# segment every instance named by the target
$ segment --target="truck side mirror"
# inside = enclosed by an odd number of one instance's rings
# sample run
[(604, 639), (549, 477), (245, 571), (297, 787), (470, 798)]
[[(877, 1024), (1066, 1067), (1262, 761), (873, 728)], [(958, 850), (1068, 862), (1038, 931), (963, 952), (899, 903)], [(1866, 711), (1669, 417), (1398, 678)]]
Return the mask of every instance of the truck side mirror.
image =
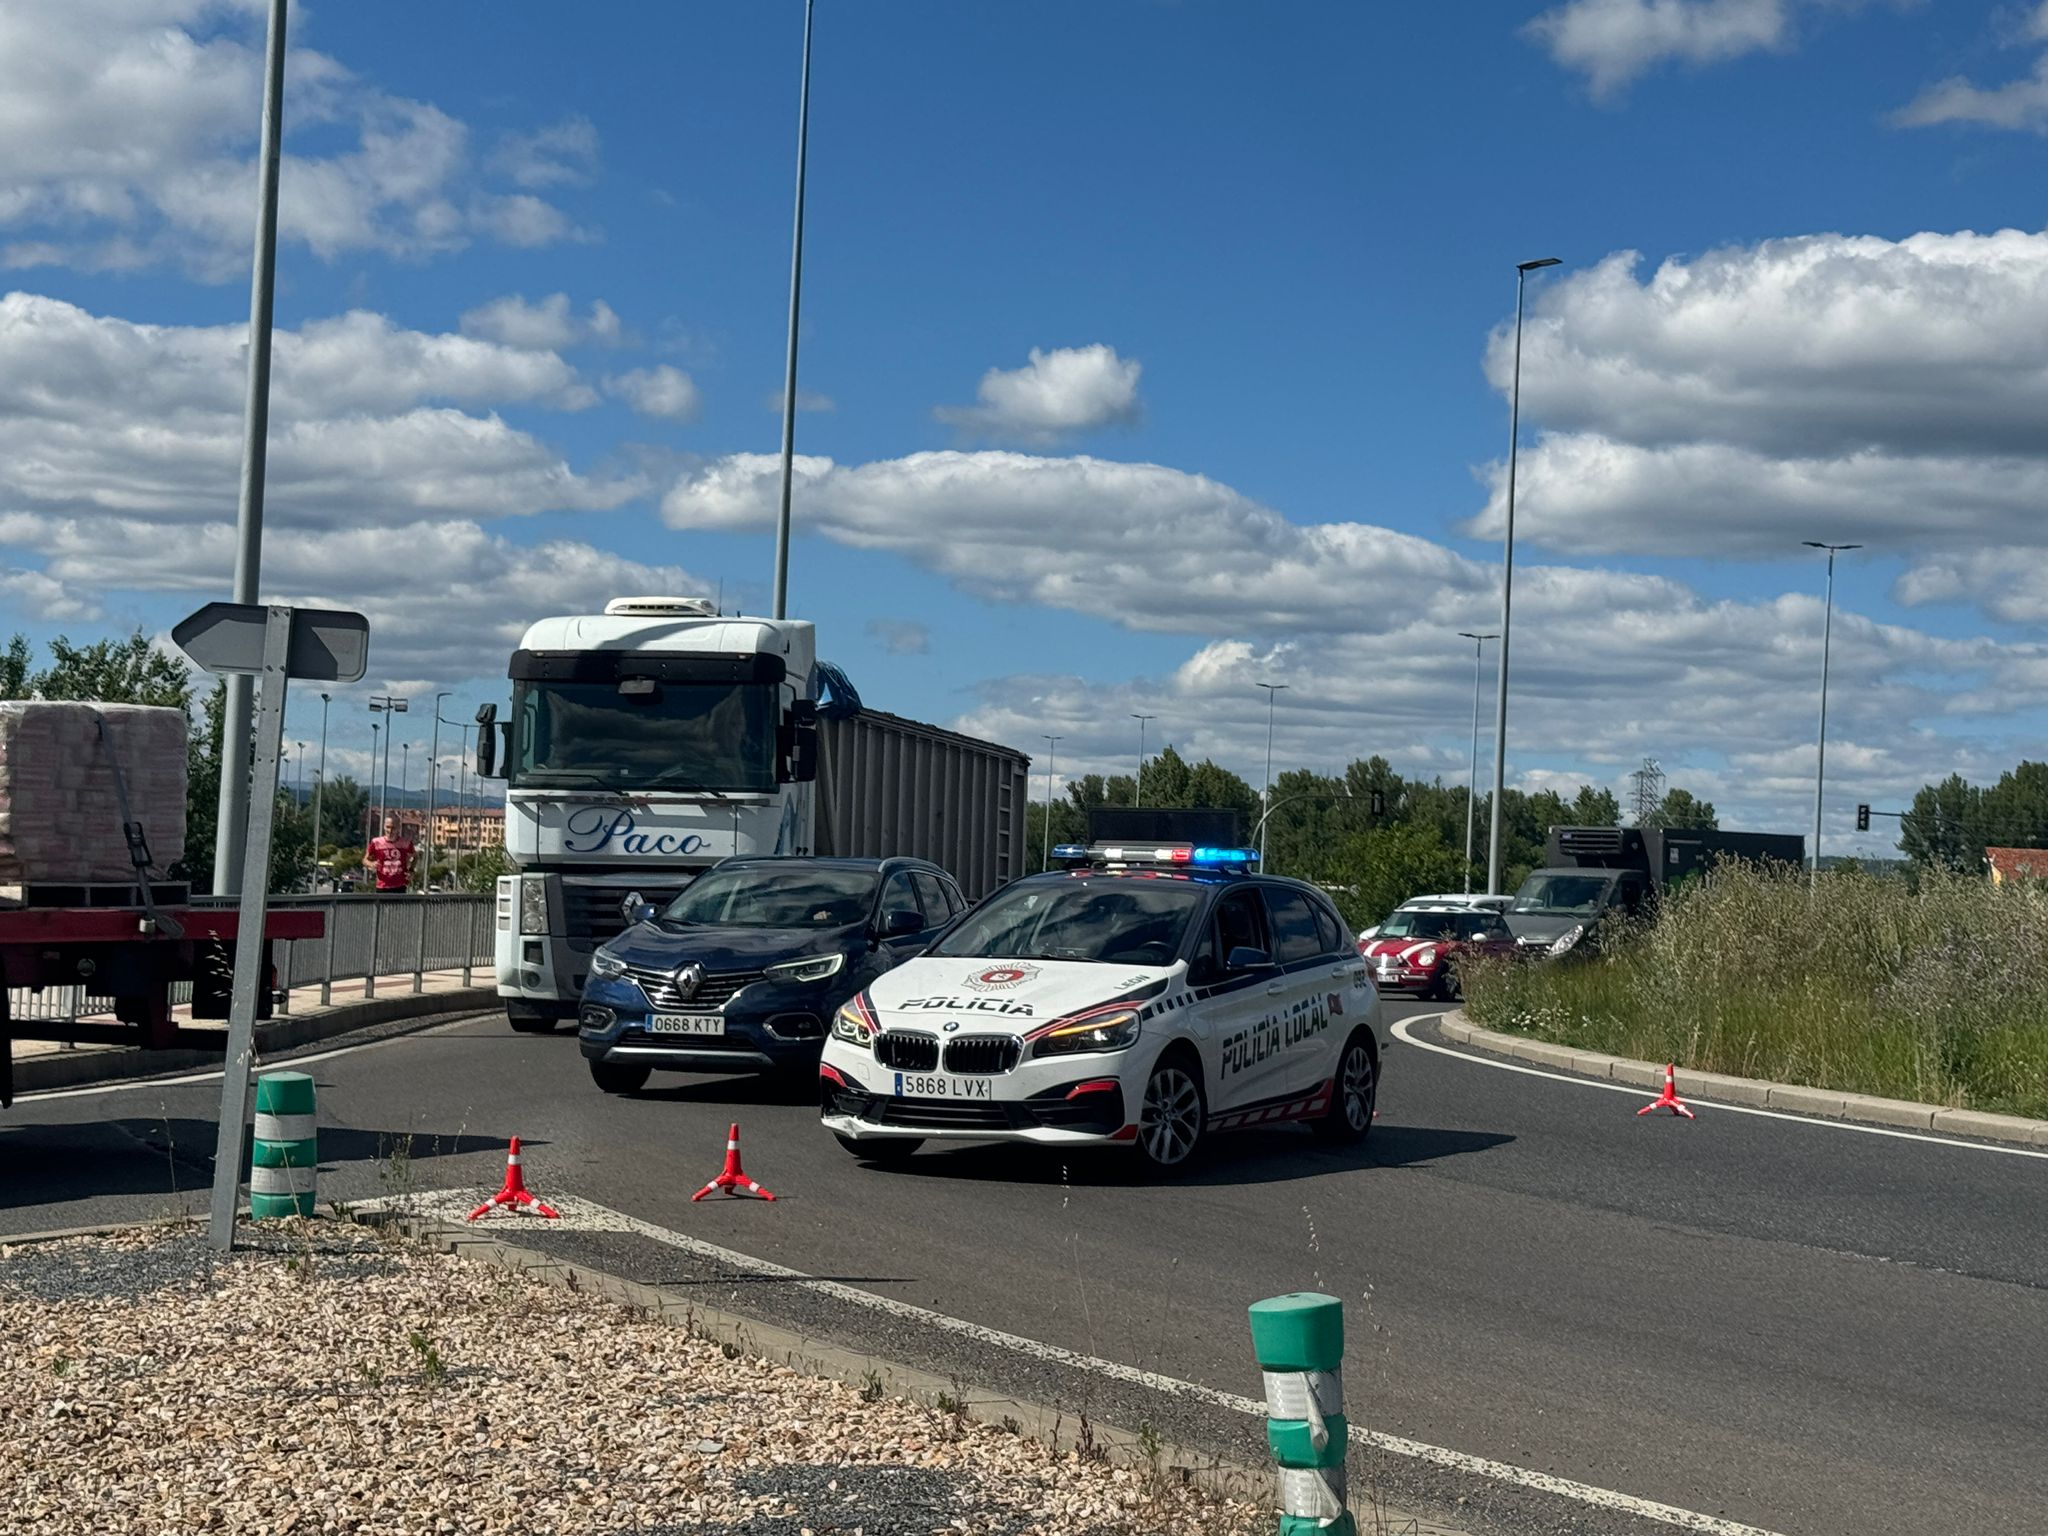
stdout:
[(786, 723), (778, 729), (778, 746), (781, 759), (780, 774), (783, 783), (811, 783), (817, 778), (818, 758), (817, 708), (814, 701), (800, 699), (793, 702), (787, 713)]
[(476, 772), (481, 779), (497, 777), (497, 740), (495, 726), (497, 707), (493, 702), (478, 706), (475, 717), (478, 729), (476, 752)]

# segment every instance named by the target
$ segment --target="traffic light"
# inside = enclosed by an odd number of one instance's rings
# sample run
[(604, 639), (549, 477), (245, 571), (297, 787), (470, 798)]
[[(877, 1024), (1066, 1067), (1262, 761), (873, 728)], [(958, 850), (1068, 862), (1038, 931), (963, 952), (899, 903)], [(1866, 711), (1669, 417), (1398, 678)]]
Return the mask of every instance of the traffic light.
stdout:
[(1856, 826), (1858, 831), (1869, 831), (1871, 822), (1871, 807), (1867, 804), (1857, 804)]

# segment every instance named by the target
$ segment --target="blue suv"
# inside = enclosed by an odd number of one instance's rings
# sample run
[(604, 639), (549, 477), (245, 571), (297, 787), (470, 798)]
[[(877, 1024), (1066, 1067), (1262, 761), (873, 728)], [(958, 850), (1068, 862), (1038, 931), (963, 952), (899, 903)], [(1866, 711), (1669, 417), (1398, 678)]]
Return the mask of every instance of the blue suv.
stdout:
[(727, 859), (704, 874), (664, 909), (639, 907), (631, 926), (596, 951), (579, 1009), (579, 1042), (596, 1084), (607, 1093), (636, 1093), (655, 1069), (698, 1072), (814, 1071), (835, 1011), (882, 972), (919, 952), (968, 905), (952, 878), (936, 865), (917, 859), (760, 857)]

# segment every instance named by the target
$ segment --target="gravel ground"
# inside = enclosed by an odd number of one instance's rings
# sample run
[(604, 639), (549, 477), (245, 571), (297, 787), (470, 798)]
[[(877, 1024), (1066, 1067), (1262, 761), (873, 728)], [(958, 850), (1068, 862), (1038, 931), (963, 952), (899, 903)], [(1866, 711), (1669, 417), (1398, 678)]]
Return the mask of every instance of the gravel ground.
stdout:
[(1273, 1528), (1270, 1513), (1050, 1450), (1002, 1431), (750, 1359), (609, 1304), (357, 1229), (314, 1222), (260, 1232), (252, 1248), (215, 1264), (198, 1231), (154, 1229), (0, 1250), (0, 1534), (178, 1536), (193, 1532), (384, 1536), (419, 1533), (645, 1536), (684, 1531), (773, 1536), (1152, 1536), (1247, 1536)]

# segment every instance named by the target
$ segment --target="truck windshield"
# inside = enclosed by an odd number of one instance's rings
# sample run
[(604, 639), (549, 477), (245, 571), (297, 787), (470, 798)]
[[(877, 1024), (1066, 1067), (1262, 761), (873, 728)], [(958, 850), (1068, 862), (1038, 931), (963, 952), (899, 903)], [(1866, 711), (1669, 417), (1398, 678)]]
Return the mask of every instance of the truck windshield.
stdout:
[(705, 874), (669, 905), (662, 917), (676, 923), (742, 927), (799, 929), (847, 927), (865, 921), (872, 905), (878, 878), (873, 870), (812, 867), (776, 870), (744, 866)]
[(639, 692), (622, 692), (617, 683), (521, 682), (515, 685), (511, 788), (548, 787), (760, 793), (776, 789), (777, 690), (768, 684), (657, 684)]
[(1517, 893), (1511, 910), (1515, 913), (1553, 913), (1588, 916), (1598, 913), (1615, 879), (1612, 874), (1556, 874), (1539, 872), (1528, 877)]
[(992, 897), (929, 951), (930, 955), (998, 959), (1037, 959), (1093, 961), (1130, 966), (1166, 967), (1176, 959), (1187, 924), (1204, 899), (1204, 888), (1119, 877), (1069, 877), (1062, 880), (1020, 882)]

